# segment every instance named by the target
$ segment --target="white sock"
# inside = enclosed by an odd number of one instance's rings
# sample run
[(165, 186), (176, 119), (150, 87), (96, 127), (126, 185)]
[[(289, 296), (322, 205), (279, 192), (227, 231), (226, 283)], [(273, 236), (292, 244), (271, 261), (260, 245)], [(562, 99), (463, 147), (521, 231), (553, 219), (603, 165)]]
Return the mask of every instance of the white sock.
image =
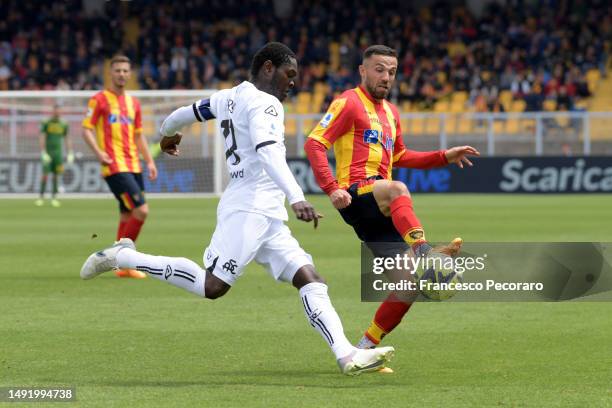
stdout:
[(376, 344), (371, 341), (368, 337), (364, 335), (357, 345), (356, 347), (360, 349), (364, 349), (375, 348), (376, 346)]
[(129, 248), (123, 248), (117, 254), (117, 261), (120, 269), (135, 269), (146, 273), (155, 278), (193, 293), (201, 297), (205, 297), (204, 286), (206, 271), (194, 262), (186, 258), (155, 256), (138, 252)]
[(315, 328), (328, 344), (338, 360), (351, 354), (355, 349), (346, 338), (341, 321), (330, 300), (327, 291), (327, 285), (317, 282), (313, 282), (302, 287), (299, 291), (306, 315), (311, 325)]

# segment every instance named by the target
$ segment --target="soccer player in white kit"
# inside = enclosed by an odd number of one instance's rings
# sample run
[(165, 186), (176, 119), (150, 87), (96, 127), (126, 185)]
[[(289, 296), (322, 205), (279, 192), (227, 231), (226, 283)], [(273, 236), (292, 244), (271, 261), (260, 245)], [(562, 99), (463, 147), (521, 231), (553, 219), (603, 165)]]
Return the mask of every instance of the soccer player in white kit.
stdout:
[(145, 272), (153, 277), (189, 291), (199, 296), (214, 299), (224, 295), (241, 275), (245, 266), (253, 260), (265, 267), (274, 279), (290, 283), (298, 289), (307, 319), (311, 325), (324, 339), (332, 350), (343, 373), (350, 375), (379, 370), (393, 356), (394, 348), (358, 349), (352, 346), (344, 334), (341, 321), (330, 301), (324, 279), (315, 270), (311, 256), (304, 251), (283, 222), (289, 220), (284, 204), (285, 196), (298, 219), (317, 224), (320, 216), (305, 198), (286, 162), (284, 140), (284, 111), (281, 103), (294, 86), (298, 70), (295, 54), (283, 44), (272, 41), (259, 50), (253, 59), (250, 71), (251, 79), (233, 88), (216, 92), (212, 96), (176, 110), (166, 118), (161, 128), (162, 139), (160, 143), (163, 151), (172, 155), (179, 155), (178, 145), (182, 136), (179, 131), (182, 127), (215, 118), (225, 140), (225, 158), (230, 180), (217, 208), (217, 225), (209, 245), (204, 252), (204, 268), (185, 258), (155, 256), (137, 252), (132, 241), (125, 237), (109, 248), (90, 255), (81, 270), (81, 278), (90, 279), (104, 272), (115, 269), (134, 269)]

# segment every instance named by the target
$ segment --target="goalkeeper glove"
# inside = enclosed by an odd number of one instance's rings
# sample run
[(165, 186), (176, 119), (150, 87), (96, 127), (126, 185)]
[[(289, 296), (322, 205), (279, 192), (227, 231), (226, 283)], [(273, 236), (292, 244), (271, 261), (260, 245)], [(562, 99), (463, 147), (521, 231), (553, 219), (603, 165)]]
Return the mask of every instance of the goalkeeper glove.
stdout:
[(52, 159), (50, 155), (45, 151), (42, 151), (41, 153), (41, 157), (42, 161), (45, 165), (51, 163)]
[(72, 164), (74, 161), (75, 157), (73, 152), (71, 151), (69, 151), (67, 155), (67, 162), (68, 164)]

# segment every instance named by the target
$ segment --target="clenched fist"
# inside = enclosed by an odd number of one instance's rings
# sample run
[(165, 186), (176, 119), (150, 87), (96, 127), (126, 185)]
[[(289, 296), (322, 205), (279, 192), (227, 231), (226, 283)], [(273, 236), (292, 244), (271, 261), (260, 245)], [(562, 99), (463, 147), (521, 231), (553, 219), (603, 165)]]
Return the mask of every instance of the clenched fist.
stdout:
[(171, 136), (163, 136), (160, 142), (160, 147), (162, 151), (170, 155), (177, 156), (179, 155), (179, 151), (178, 146), (179, 145), (183, 135), (178, 132)]

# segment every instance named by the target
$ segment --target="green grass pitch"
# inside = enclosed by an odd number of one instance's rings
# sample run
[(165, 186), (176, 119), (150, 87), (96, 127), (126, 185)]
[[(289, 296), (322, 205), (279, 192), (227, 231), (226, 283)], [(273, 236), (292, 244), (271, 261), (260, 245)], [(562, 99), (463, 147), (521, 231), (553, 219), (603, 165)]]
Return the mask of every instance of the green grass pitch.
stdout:
[[(274, 282), (258, 265), (249, 266), (244, 277), (225, 297), (215, 301), (204, 300), (153, 279), (141, 281), (116, 279), (111, 273), (87, 282), (78, 279), (79, 268), (87, 255), (113, 242), (116, 224), (116, 204), (111, 198), (96, 200), (64, 200), (62, 208), (35, 207), (32, 200), (0, 199), (0, 386), (76, 386), (78, 402), (60, 406), (137, 407), (171, 406), (250, 407), (345, 407), (368, 406), (401, 407), (601, 407), (612, 406), (612, 303), (592, 302), (536, 303), (418, 303), (384, 343), (397, 347), (393, 375), (370, 374), (354, 378), (339, 375), (332, 353), (306, 321), (294, 288)], [(460, 234), (466, 241), (612, 241), (612, 196), (444, 195), (415, 195), (415, 206), (430, 239), (443, 241)], [(326, 215), (319, 230), (293, 220), (289, 223), (296, 237), (313, 256), (319, 272), (327, 278), (331, 297), (352, 341), (358, 340), (378, 305), (359, 301), (359, 245), (351, 229), (344, 225), (325, 197), (311, 197), (316, 207)], [(214, 229), (216, 199), (150, 199), (151, 214), (137, 245), (148, 253), (186, 256), (201, 264), (201, 255)]]

